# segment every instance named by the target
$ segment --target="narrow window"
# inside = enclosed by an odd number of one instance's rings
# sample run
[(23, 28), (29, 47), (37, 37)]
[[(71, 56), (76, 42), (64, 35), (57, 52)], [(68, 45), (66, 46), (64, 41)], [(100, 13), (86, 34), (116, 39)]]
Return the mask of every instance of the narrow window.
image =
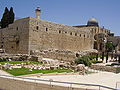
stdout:
[(1, 45), (1, 48), (3, 48), (3, 45)]
[(81, 38), (81, 33), (80, 36)]
[(85, 35), (84, 36), (85, 38)]
[(18, 30), (18, 27), (15, 29)]
[(37, 25), (36, 29), (38, 30), (39, 28)]
[(48, 31), (48, 28), (46, 28), (46, 31)]
[(72, 35), (72, 32), (69, 34)]
[(58, 32), (61, 33), (61, 31)]
[(75, 36), (77, 36), (77, 33), (75, 33)]

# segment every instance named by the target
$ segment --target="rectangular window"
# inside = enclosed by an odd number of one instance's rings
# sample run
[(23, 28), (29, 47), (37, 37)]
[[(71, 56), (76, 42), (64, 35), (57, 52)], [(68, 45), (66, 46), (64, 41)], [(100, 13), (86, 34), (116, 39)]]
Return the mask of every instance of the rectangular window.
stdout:
[(61, 31), (58, 32), (61, 33)]
[(80, 36), (81, 38), (81, 33)]
[(48, 31), (48, 28), (46, 28), (46, 31)]
[(77, 33), (75, 33), (75, 36), (77, 36)]
[(37, 25), (36, 27), (37, 31), (39, 28)]

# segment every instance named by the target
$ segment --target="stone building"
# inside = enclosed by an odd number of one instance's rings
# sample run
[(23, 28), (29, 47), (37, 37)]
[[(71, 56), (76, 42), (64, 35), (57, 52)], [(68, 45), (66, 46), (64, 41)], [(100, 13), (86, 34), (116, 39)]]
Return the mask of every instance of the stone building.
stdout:
[(42, 57), (46, 57), (58, 59), (64, 59), (61, 57), (68, 57), (66, 58), (67, 60), (70, 56), (71, 57), (75, 58), (75, 53), (82, 52), (86, 51), (87, 49), (89, 51), (94, 49), (95, 45), (94, 35), (98, 33), (104, 33), (106, 36), (109, 32), (110, 34), (110, 31), (104, 28), (99, 27), (99, 25), (96, 19), (95, 18), (91, 18), (88, 22), (87, 25), (79, 26), (69, 26), (55, 23), (43, 20), (40, 19), (40, 14), (41, 12), (39, 8), (37, 8), (36, 11), (36, 18), (30, 17), (20, 19), (16, 20), (15, 21), (14, 23), (9, 25), (9, 27), (2, 29), (0, 29), (0, 48), (5, 50), (6, 53), (15, 54), (36, 54), (34, 53), (44, 56)]

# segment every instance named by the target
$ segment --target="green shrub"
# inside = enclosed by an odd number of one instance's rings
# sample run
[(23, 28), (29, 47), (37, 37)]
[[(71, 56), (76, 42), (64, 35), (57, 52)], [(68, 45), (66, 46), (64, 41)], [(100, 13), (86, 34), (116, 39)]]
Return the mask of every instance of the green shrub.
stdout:
[(91, 65), (91, 61), (89, 57), (90, 56), (81, 56), (83, 57), (78, 57), (75, 61), (76, 64), (84, 64), (86, 66), (90, 66)]
[(120, 63), (111, 63), (113, 64), (108, 64), (105, 66), (115, 66), (115, 65), (119, 66), (120, 64)]
[(88, 56), (90, 60), (92, 60), (96, 58), (96, 56)]
[(111, 66), (111, 64), (107, 64), (106, 66)]
[(111, 66), (120, 65), (120, 63), (112, 63)]
[(3, 62), (8, 60), (4, 58), (0, 58), (0, 62)]
[(92, 60), (91, 62), (94, 64), (98, 63), (102, 63), (102, 61)]

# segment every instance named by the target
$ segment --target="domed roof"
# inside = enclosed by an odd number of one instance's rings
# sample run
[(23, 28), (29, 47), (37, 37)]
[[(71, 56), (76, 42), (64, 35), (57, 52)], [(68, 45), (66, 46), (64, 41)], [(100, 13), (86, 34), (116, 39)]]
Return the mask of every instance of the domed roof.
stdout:
[(88, 26), (99, 26), (98, 23), (98, 21), (94, 18), (90, 18), (87, 23)]

